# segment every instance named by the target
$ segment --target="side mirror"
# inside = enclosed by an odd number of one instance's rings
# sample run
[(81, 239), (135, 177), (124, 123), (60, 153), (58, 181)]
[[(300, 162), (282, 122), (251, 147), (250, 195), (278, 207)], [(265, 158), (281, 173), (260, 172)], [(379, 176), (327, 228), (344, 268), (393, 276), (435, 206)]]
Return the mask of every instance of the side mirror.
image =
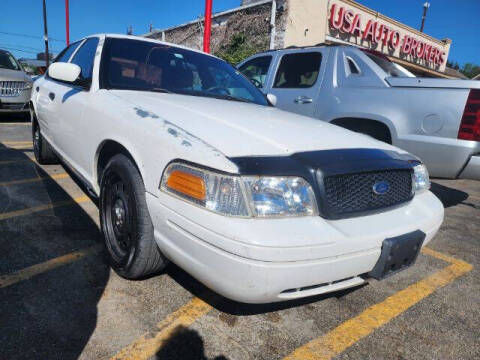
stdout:
[(277, 103), (277, 99), (276, 95), (272, 94), (273, 93), (269, 93), (266, 95), (269, 102), (274, 106), (276, 106)]
[(78, 78), (81, 72), (81, 68), (76, 64), (60, 62), (57, 62), (50, 65), (48, 69), (48, 76), (56, 80), (70, 83), (74, 83)]

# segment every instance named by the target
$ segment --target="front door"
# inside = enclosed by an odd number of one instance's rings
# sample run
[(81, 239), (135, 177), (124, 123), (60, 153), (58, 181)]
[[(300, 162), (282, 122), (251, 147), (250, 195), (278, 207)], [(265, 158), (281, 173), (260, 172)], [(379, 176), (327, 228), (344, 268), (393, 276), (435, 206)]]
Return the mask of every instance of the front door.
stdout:
[(83, 145), (82, 140), (85, 136), (83, 122), (83, 115), (86, 107), (92, 94), (90, 90), (92, 80), (94, 60), (99, 41), (99, 38), (87, 38), (75, 53), (70, 61), (80, 67), (81, 71), (79, 78), (75, 84), (72, 84), (53, 81), (50, 90), (53, 94), (56, 107), (56, 115), (55, 128), (52, 130), (55, 144), (57, 145), (62, 156), (69, 163), (82, 175), (86, 175), (85, 163), (82, 159), (86, 156), (82, 148)]
[[(36, 113), (43, 135), (46, 136), (47, 140), (54, 145), (53, 132), (58, 126), (58, 117), (57, 119), (58, 104), (55, 100), (55, 94), (58, 90), (55, 81), (49, 77), (47, 73), (42, 80), (36, 82), (32, 96), (36, 96), (36, 105), (37, 103)], [(66, 48), (59, 54), (55, 60), (55, 62), (68, 62), (72, 55), (81, 43), (82, 42), (75, 42)]]
[(277, 96), (277, 107), (284, 110), (312, 117), (315, 113), (316, 104), (320, 89), (322, 61), (324, 50), (320, 49), (316, 50), (309, 50), (289, 52), (284, 53), (281, 57), (269, 92)]

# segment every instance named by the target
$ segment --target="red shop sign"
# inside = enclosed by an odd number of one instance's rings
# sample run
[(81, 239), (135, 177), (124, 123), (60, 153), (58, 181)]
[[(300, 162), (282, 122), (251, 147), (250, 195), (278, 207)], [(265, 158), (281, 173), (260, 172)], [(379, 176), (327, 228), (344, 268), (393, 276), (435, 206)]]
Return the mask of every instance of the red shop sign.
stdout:
[(433, 46), (413, 36), (404, 35), (402, 39), (400, 33), (396, 30), (384, 24), (373, 20), (368, 20), (367, 24), (363, 24), (361, 15), (343, 7), (338, 7), (333, 3), (330, 13), (330, 27), (338, 31), (356, 36), (360, 36), (363, 40), (370, 41), (374, 43), (382, 43), (395, 50), (399, 49), (402, 54), (409, 55), (416, 59), (421, 59), (436, 64), (442, 64), (445, 60), (446, 53), (439, 48)]

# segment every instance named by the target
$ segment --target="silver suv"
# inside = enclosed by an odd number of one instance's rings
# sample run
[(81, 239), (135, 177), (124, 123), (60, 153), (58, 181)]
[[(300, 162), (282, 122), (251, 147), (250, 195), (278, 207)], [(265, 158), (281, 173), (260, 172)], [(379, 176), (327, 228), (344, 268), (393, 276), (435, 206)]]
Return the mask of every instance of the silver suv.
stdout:
[(28, 112), (29, 108), (28, 104), (30, 99), (32, 85), (32, 81), (29, 75), (26, 74), (20, 64), (10, 52), (0, 49), (0, 113), (9, 112)]

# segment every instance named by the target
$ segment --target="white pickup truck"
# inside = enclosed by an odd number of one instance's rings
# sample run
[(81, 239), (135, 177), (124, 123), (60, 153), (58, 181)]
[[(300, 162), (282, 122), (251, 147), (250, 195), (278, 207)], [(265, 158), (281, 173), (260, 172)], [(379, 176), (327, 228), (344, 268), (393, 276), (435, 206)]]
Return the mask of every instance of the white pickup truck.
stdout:
[(225, 296), (240, 301), (254, 303), (286, 300), (324, 293), (362, 284), (369, 277), (381, 279), (406, 268), (414, 262), (421, 248), (435, 235), (443, 220), (443, 205), (429, 190), (428, 171), (417, 158), (395, 147), (326, 123), (271, 107), (265, 96), (240, 73), (224, 61), (212, 56), (159, 41), (119, 35), (95, 35), (74, 43), (60, 54), (44, 76), (34, 82), (31, 104), (35, 156), (39, 163), (46, 164), (61, 161), (75, 172), (94, 196), (98, 196), (101, 224), (111, 265), (124, 278), (140, 278), (159, 271), (171, 260), (207, 286)]
[(363, 133), (406, 150), (420, 158), (426, 164), (430, 174), (435, 177), (480, 179), (480, 81), (469, 80), (448, 80), (416, 77), (381, 54), (351, 46), (321, 46), (305, 48), (293, 48), (256, 54), (237, 66), (258, 87), (264, 92), (276, 95), (279, 108), (332, 123), (354, 131)]

